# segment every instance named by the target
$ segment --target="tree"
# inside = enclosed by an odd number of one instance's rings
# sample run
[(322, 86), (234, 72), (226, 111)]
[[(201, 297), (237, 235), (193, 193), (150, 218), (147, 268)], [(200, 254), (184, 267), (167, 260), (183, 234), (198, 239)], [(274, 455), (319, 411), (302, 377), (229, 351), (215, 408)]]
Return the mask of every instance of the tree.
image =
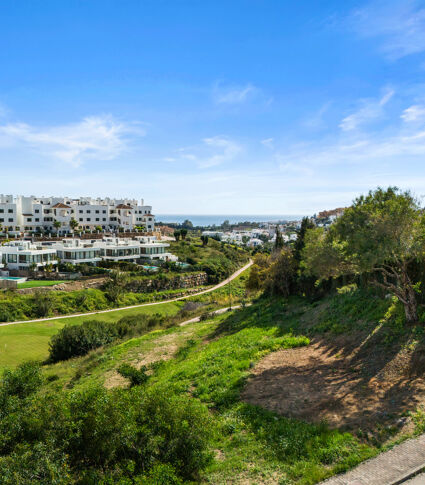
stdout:
[(305, 216), (302, 220), (300, 230), (298, 231), (297, 238), (294, 244), (294, 257), (297, 261), (301, 261), (301, 252), (305, 245), (305, 235), (308, 229), (313, 229), (315, 226), (312, 220)]
[(181, 235), (181, 231), (177, 230), (178, 231), (174, 231), (174, 236), (177, 242), (178, 241), (179, 241)]
[(201, 236), (201, 240), (202, 242), (204, 247), (208, 245), (208, 241), (209, 239), (208, 235), (203, 235)]
[(69, 223), (69, 225), (73, 232), (74, 230), (75, 232), (75, 230), (79, 225), (79, 223), (73, 218), (72, 218)]
[(119, 303), (120, 297), (125, 293), (128, 280), (127, 276), (125, 273), (118, 271), (114, 271), (110, 273), (110, 279), (105, 286), (105, 292), (108, 299), (115, 304)]
[(281, 233), (280, 232), (278, 224), (276, 227), (276, 236), (274, 248), (275, 250), (279, 250), (283, 248), (284, 244), (284, 241)]
[(60, 222), (56, 220), (55, 220), (53, 224), (56, 230), (56, 232), (59, 232), (59, 228), (60, 229), (62, 225), (61, 222)]
[(188, 231), (187, 229), (181, 229), (180, 233), (183, 240), (185, 240), (187, 235)]
[(193, 228), (193, 224), (190, 220), (186, 220), (182, 223), (182, 227), (185, 229), (191, 229)]
[(324, 278), (334, 277), (346, 274), (355, 274), (370, 273), (375, 277), (374, 284), (395, 295), (404, 306), (406, 321), (410, 323), (417, 322), (417, 294), (419, 281), (415, 281), (410, 269), (413, 263), (423, 258), (425, 247), (425, 219), (418, 202), (409, 191), (402, 192), (394, 186), (387, 189), (379, 188), (355, 199), (352, 206), (326, 231), (320, 228), (307, 230), (304, 246), (302, 253), (302, 263), (307, 273)]

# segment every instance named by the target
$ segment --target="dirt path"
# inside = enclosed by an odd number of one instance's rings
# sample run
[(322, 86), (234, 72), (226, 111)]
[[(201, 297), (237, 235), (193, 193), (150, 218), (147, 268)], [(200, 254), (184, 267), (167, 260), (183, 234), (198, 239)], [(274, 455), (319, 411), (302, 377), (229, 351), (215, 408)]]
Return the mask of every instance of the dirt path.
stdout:
[(174, 302), (212, 292), (226, 285), (245, 271), (254, 263), (251, 259), (248, 264), (238, 270), (229, 277), (218, 284), (208, 289), (196, 293), (172, 299), (155, 302), (152, 302), (136, 305), (92, 312), (82, 313), (37, 319), (1, 323), (0, 326), (3, 326), (19, 324), (40, 322), (72, 318), (114, 312), (123, 310), (139, 308), (141, 307), (159, 305)]

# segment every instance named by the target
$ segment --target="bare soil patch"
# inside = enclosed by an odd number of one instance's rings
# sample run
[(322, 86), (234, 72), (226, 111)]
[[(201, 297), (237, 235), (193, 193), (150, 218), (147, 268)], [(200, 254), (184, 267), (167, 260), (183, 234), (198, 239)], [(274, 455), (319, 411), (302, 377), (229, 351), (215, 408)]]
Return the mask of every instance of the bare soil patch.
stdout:
[[(334, 340), (331, 345), (323, 340), (318, 340), (306, 347), (279, 351), (268, 355), (255, 366), (242, 394), (242, 399), (249, 403), (261, 406), (285, 416), (297, 418), (313, 422), (327, 421), (331, 427), (366, 428), (378, 421), (393, 421), (398, 418), (402, 412), (415, 409), (425, 402), (425, 386), (422, 377), (412, 376), (411, 364), (413, 351), (404, 348), (389, 354), (371, 346), (358, 345), (364, 340), (357, 335), (350, 340), (341, 338)], [(398, 426), (408, 426), (408, 422), (402, 421)]]
[[(155, 347), (149, 350), (141, 350), (128, 356), (129, 363), (139, 369), (143, 366), (147, 366), (161, 360), (168, 360), (174, 357), (179, 348), (179, 341), (193, 332), (183, 332), (176, 334), (173, 333), (159, 337), (155, 341)], [(108, 389), (119, 387), (128, 387), (128, 380), (121, 376), (116, 370), (112, 370), (105, 375), (104, 386)]]

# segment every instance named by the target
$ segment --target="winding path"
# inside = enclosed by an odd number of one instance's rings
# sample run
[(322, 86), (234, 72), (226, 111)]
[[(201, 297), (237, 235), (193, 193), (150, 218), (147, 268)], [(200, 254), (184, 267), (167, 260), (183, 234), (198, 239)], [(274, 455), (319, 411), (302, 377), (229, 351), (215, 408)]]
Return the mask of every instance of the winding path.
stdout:
[(91, 312), (66, 315), (37, 319), (8, 322), (0, 323), (0, 327), (3, 326), (28, 323), (32, 323), (56, 320), (73, 318), (113, 312), (130, 309), (163, 304), (170, 303), (212, 292), (226, 285), (245, 271), (254, 263), (251, 259), (250, 262), (238, 270), (229, 277), (216, 285), (212, 287), (202, 291), (173, 299), (151, 302), (135, 305), (104, 310), (100, 310)]

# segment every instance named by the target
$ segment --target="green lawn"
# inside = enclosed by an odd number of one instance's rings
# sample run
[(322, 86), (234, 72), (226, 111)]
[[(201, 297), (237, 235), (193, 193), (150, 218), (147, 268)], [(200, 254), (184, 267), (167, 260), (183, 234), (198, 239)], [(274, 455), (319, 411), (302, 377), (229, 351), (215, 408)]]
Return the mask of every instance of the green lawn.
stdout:
[[(13, 367), (26, 360), (45, 360), (48, 356), (48, 344), (51, 337), (66, 324), (80, 324), (86, 320), (117, 321), (125, 316), (158, 313), (171, 316), (176, 315), (188, 300), (204, 302), (215, 308), (226, 306), (229, 301), (228, 288), (227, 286), (198, 297), (189, 297), (187, 300), (169, 303), (162, 303), (155, 305), (124, 310), (119, 309), (106, 313), (101, 313), (94, 315), (69, 318), (64, 318), (42, 322), (28, 323), (0, 326), (0, 369), (6, 367)], [(237, 303), (244, 293), (243, 289), (245, 280), (247, 276), (247, 271), (231, 282), (232, 303)]]
[(175, 315), (184, 304), (183, 302), (175, 302), (124, 310), (119, 310), (108, 313), (77, 317), (73, 318), (66, 318), (50, 321), (1, 326), (0, 329), (0, 369), (9, 366), (13, 367), (26, 360), (45, 360), (48, 356), (48, 344), (51, 337), (53, 335), (67, 323), (74, 324), (79, 324), (88, 319), (93, 320), (116, 321), (125, 316), (139, 314), (148, 314), (159, 313), (169, 315)]
[(58, 284), (65, 283), (65, 281), (63, 280), (35, 280), (31, 281), (27, 281), (23, 283), (19, 283), (18, 285), (18, 289), (29, 288), (44, 287), (49, 286), (53, 286)]

